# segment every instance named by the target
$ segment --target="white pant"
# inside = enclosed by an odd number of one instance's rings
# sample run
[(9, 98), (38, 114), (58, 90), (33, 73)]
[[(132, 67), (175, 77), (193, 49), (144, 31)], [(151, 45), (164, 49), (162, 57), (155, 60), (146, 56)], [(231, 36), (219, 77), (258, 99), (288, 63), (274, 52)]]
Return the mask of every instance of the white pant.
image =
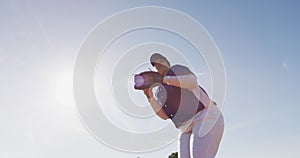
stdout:
[(199, 131), (201, 126), (203, 122), (202, 120), (196, 122), (190, 130), (184, 133), (181, 133), (179, 139), (179, 158), (213, 158), (215, 157), (223, 134), (224, 128), (224, 122), (222, 114), (221, 114), (218, 119), (216, 123), (213, 127), (209, 132), (208, 134), (202, 137), (199, 137)]

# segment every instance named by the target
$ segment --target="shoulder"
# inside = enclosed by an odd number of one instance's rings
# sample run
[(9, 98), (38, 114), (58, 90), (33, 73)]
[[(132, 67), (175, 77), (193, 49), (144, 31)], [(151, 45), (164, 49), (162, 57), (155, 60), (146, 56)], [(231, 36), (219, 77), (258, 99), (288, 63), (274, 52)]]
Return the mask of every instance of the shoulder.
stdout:
[(182, 65), (176, 64), (178, 65), (171, 66), (170, 69), (172, 72), (178, 75), (184, 75), (192, 73), (190, 69), (187, 67)]
[(177, 64), (170, 67), (171, 68), (175, 68), (173, 69), (180, 68), (189, 68), (183, 65)]
[(169, 68), (173, 71), (189, 71), (191, 70), (187, 67), (182, 65), (176, 64), (178, 65), (174, 65)]

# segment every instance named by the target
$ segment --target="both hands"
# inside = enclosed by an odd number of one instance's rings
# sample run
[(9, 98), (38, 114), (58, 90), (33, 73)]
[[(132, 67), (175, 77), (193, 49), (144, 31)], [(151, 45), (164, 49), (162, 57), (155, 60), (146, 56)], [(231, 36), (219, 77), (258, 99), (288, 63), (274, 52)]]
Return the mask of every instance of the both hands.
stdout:
[[(144, 94), (145, 94), (148, 99), (153, 97), (153, 93), (152, 88), (154, 87), (150, 86), (149, 88), (145, 89), (143, 89)], [(165, 76), (163, 77), (161, 82), (167, 84), (167, 82), (169, 78), (168, 77), (170, 76)]]

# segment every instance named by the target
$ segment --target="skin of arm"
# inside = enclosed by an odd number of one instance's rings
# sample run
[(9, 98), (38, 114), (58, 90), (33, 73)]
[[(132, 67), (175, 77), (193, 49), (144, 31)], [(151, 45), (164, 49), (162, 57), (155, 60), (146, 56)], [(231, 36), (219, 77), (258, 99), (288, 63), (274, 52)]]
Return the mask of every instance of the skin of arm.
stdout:
[(148, 88), (150, 89), (146, 89), (145, 88), (144, 93), (147, 97), (148, 101), (150, 104), (152, 108), (155, 112), (157, 115), (158, 116), (162, 119), (165, 120), (169, 118), (162, 108), (162, 107), (153, 97), (152, 88)]
[(191, 90), (196, 87), (198, 86), (197, 79), (197, 77), (193, 74), (186, 74), (188, 75), (172, 76), (165, 76), (163, 79), (163, 83), (167, 83), (166, 84), (174, 86), (183, 88)]

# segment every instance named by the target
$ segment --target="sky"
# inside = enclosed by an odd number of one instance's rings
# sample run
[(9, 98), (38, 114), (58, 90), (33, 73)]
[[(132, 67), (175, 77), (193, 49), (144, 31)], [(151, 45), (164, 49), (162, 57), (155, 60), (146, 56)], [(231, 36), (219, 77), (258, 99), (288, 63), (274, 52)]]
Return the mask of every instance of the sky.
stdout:
[[(123, 10), (143, 6), (158, 6), (170, 8), (185, 13), (199, 22), (207, 31), (213, 39), (221, 54), (226, 72), (226, 92), (225, 101), (222, 109), (225, 121), (225, 130), (217, 158), (264, 158), (299, 157), (300, 136), (299, 115), (300, 109), (299, 104), (300, 76), (299, 69), (300, 50), (299, 43), (300, 39), (299, 2), (294, 0), (260, 1), (256, 0), (245, 2), (234, 0), (222, 1), (141, 0), (134, 0), (66, 1), (6, 0), (0, 0), (0, 16), (1, 20), (0, 31), (0, 82), (1, 87), (0, 94), (0, 157), (6, 158), (87, 157), (113, 157), (135, 158), (166, 157), (171, 153), (177, 151), (177, 141), (171, 143), (163, 148), (151, 152), (131, 153), (125, 152), (111, 148), (98, 141), (85, 127), (79, 115), (75, 100), (73, 98), (73, 77), (74, 67), (80, 47), (83, 42), (89, 34), (101, 21)], [(190, 52), (184, 54), (193, 66), (196, 61), (192, 53), (197, 51), (178, 36), (166, 31), (146, 29), (129, 33), (115, 41), (107, 50), (115, 59), (110, 62), (109, 56), (103, 56), (104, 63), (114, 62), (117, 66), (118, 54), (112, 54), (118, 50), (128, 49), (145, 42), (163, 42), (182, 52)], [(130, 128), (137, 131), (156, 129), (169, 123), (152, 117), (146, 129), (140, 127), (140, 122), (136, 123), (133, 118), (124, 128)], [(209, 73), (202, 58), (198, 57), (201, 67), (195, 67), (195, 71), (200, 74), (197, 79), (210, 91)], [(101, 73), (105, 68), (99, 64), (95, 71), (96, 79), (101, 79)], [(123, 120), (113, 113), (109, 116), (118, 126), (118, 121)], [(137, 102), (143, 104), (142, 94), (134, 94), (131, 98), (138, 97)], [(100, 89), (95, 89), (96, 94), (102, 94)], [(123, 112), (117, 111), (118, 115)]]

